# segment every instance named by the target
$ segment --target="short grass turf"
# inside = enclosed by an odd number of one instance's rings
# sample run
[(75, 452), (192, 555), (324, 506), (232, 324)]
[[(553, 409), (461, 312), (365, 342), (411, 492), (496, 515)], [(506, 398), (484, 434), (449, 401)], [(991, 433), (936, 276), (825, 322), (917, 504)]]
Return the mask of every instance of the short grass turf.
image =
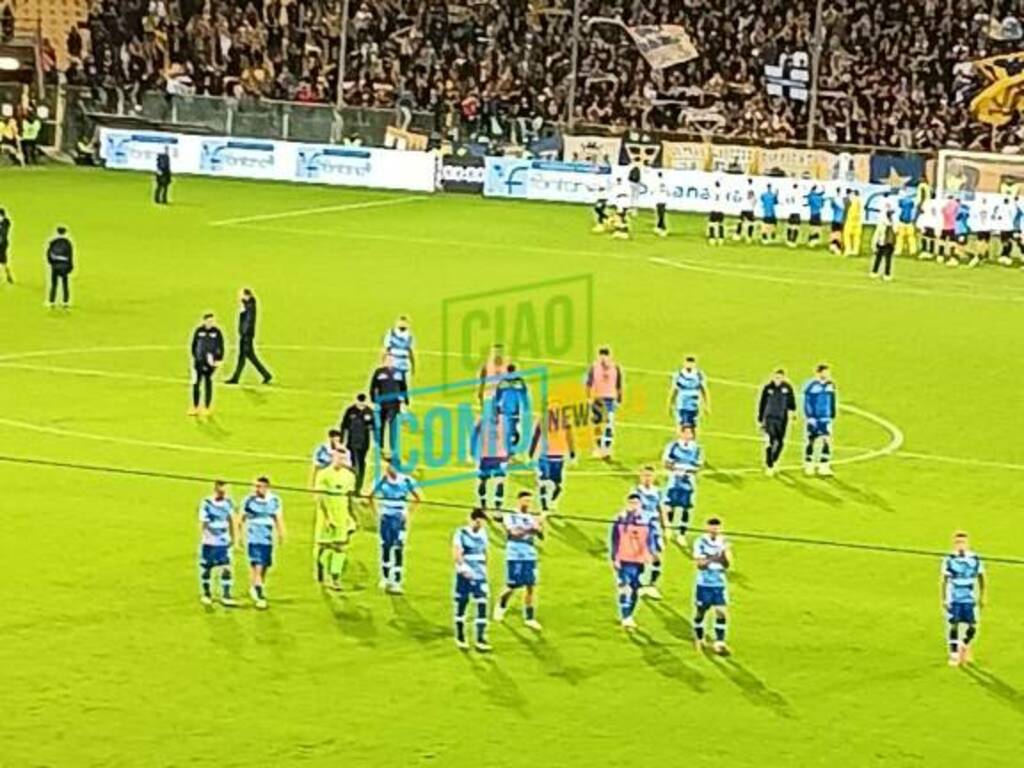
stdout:
[[(0, 171), (0, 203), (14, 220), (11, 260), (18, 284), (0, 288), (0, 454), (10, 456), (243, 481), (265, 472), (282, 485), (303, 486), (311, 451), (375, 363), (383, 332), (399, 313), (411, 314), (421, 354), (420, 387), (441, 382), (444, 301), (581, 274), (592, 280), (592, 344), (610, 343), (627, 373), (627, 400), (616, 448), (621, 468), (657, 459), (672, 430), (665, 403), (669, 374), (686, 352), (696, 352), (712, 380), (713, 414), (703, 422), (702, 441), (713, 472), (701, 480), (697, 518), (720, 515), (731, 530), (939, 551), (962, 526), (981, 554), (1023, 556), (1020, 319), (1024, 274), (992, 266), (970, 272), (901, 260), (889, 286), (867, 281), (865, 260), (839, 259), (817, 249), (704, 244), (700, 219), (676, 215), (669, 239), (655, 239), (643, 215), (629, 243), (591, 234), (587, 209), (443, 195), (408, 201), (401, 193), (180, 178), (167, 208), (151, 206), (148, 176), (52, 168)], [(205, 483), (0, 462), (4, 531), (0, 539), (2, 766), (381, 765), (605, 766), (644, 762), (739, 766), (1018, 765), (1024, 722), (1024, 567), (990, 564), (990, 598), (970, 669), (946, 667), (938, 558), (735, 538), (730, 660), (699, 657), (689, 641), (693, 566), (678, 548), (668, 552), (661, 605), (642, 604), (636, 636), (618, 630), (604, 524), (574, 521), (543, 542), (540, 638), (523, 629), (514, 610), (506, 626), (492, 626), (493, 657), (460, 653), (452, 645), (450, 537), (464, 512), (425, 505), (410, 525), (407, 596), (392, 599), (376, 591), (377, 546), (372, 528), (357, 536), (343, 597), (320, 595), (310, 576), (311, 501), (302, 492), (282, 491), (291, 534), (270, 577), (271, 610), (203, 610), (196, 598), (197, 505)], [(837, 424), (837, 478), (761, 477), (752, 388), (781, 363), (799, 385), (821, 359), (831, 362), (845, 410)], [(215, 309), (232, 340), (236, 295), (246, 284), (261, 298), (260, 346), (277, 379), (272, 388), (218, 389), (216, 419), (200, 424), (186, 418), (189, 334), (204, 309)], [(630, 483), (586, 456), (569, 471), (562, 512), (609, 519)], [(57, 223), (68, 225), (80, 254), (71, 312), (44, 309), (43, 245)], [(430, 499), (471, 504), (472, 482), (428, 487)], [(794, 425), (785, 464), (800, 463), (800, 425)], [(501, 548), (492, 547), (491, 583), (502, 581)]]

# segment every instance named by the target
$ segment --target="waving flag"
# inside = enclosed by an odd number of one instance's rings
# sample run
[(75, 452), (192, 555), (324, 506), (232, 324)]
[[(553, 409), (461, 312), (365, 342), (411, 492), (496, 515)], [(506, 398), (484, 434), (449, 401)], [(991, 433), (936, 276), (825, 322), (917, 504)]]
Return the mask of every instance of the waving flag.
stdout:
[(1007, 124), (1017, 112), (1024, 112), (1024, 51), (1010, 54), (993, 56), (973, 62), (974, 71), (984, 77), (987, 82), (982, 89), (971, 101), (970, 110), (976, 119), (990, 125), (999, 126)]
[(652, 68), (660, 70), (686, 62), (698, 57), (699, 53), (683, 27), (676, 25), (649, 25), (645, 26), (627, 26), (626, 30)]

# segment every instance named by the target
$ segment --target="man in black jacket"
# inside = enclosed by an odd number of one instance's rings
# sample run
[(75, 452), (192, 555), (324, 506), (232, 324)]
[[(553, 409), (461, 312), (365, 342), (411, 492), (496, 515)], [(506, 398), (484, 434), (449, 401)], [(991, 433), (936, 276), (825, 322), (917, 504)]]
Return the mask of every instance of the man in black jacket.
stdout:
[(10, 243), (11, 220), (7, 215), (5, 210), (0, 207), (0, 268), (4, 273), (7, 283), (14, 283), (13, 276), (8, 263), (8, 251)]
[(341, 418), (339, 427), (342, 441), (348, 449), (352, 463), (352, 467), (356, 475), (356, 483), (355, 490), (358, 495), (361, 491), (366, 469), (366, 456), (369, 449), (374, 428), (374, 414), (365, 393), (359, 393), (356, 397), (355, 402), (347, 408)]
[[(203, 415), (211, 411), (213, 392), (213, 373), (223, 360), (224, 354), (224, 341), (222, 332), (216, 325), (213, 313), (207, 313), (203, 315), (202, 323), (194, 332), (191, 343), (191, 354), (194, 374), (192, 389), (192, 406), (189, 411), (189, 415)], [(200, 403), (200, 393), (202, 387), (203, 391), (202, 407)]]
[(272, 375), (262, 363), (256, 354), (254, 346), (256, 330), (257, 310), (257, 302), (250, 289), (246, 288), (241, 290), (240, 299), (241, 304), (238, 322), (239, 343), (237, 364), (233, 374), (225, 383), (232, 384), (237, 384), (247, 361), (252, 363), (262, 377), (263, 384), (269, 384), (272, 379)]
[(157, 204), (168, 204), (168, 193), (172, 178), (170, 158), (169, 152), (166, 147), (163, 152), (158, 155), (156, 161), (156, 168), (154, 202)]
[(56, 235), (48, 244), (46, 256), (50, 269), (50, 285), (47, 306), (52, 308), (55, 304), (58, 284), (59, 282), (62, 289), (63, 303), (64, 309), (70, 306), (69, 276), (74, 270), (74, 258), (72, 242), (66, 237), (67, 231), (63, 226), (57, 228)]
[(374, 370), (370, 378), (369, 397), (377, 407), (377, 433), (376, 438), (381, 451), (385, 449), (385, 434), (387, 437), (391, 452), (395, 452), (397, 439), (397, 425), (396, 420), (402, 409), (403, 404), (407, 407), (409, 403), (407, 379), (404, 372), (395, 367), (392, 355), (384, 355), (384, 365)]
[(784, 370), (780, 368), (774, 371), (770, 381), (762, 388), (759, 400), (757, 417), (759, 425), (768, 440), (765, 451), (766, 475), (773, 476), (776, 471), (776, 465), (783, 450), (789, 415), (796, 411), (796, 402), (793, 387), (786, 379)]

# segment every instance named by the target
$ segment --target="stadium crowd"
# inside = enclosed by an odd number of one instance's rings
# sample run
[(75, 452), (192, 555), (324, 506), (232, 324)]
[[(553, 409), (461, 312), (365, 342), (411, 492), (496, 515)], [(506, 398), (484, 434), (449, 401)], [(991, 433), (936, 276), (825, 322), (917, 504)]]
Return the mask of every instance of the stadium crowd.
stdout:
[[(344, 92), (347, 105), (406, 108), (432, 112), (439, 132), (507, 134), (525, 119), (561, 120), (567, 115), (571, 58), (572, 0), (351, 0)], [(806, 130), (807, 103), (766, 93), (764, 67), (786, 54), (810, 50), (816, 0), (581, 0), (582, 18), (620, 17), (627, 25), (677, 23), (687, 28), (701, 56), (658, 75), (653, 73), (621, 26), (583, 24), (576, 119), (581, 122), (741, 137), (761, 141), (801, 138)], [(69, 81), (102, 89), (123, 89), (137, 99), (142, 91), (318, 102), (335, 101), (342, 0), (95, 0), (84, 35), (75, 28), (68, 33)], [(1019, 143), (1024, 135), (995, 132), (970, 120), (967, 109), (972, 81), (956, 65), (994, 52), (988, 14), (1001, 19), (1011, 12), (1014, 0), (832, 0), (824, 5), (818, 136), (829, 142), (916, 147), (951, 145), (985, 149), (990, 141)]]

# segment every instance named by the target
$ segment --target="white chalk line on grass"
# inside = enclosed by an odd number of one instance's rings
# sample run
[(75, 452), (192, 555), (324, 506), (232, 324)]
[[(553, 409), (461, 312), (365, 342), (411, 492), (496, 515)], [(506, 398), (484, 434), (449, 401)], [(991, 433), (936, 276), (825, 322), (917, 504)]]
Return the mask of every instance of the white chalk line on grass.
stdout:
[[(868, 280), (866, 271), (863, 275), (850, 275), (851, 279), (843, 282), (795, 278), (758, 273), (757, 269), (772, 270), (779, 269), (773, 265), (747, 265), (726, 264), (718, 267), (690, 262), (676, 261), (644, 253), (612, 252), (527, 245), (511, 241), (501, 242), (489, 242), (436, 238), (412, 237), (374, 233), (364, 233), (338, 230), (289, 228), (272, 226), (264, 227), (241, 223), (235, 226), (263, 232), (304, 236), (405, 243), (466, 249), (514, 251), (552, 255), (579, 256), (587, 257), (602, 256), (619, 259), (640, 258), (657, 265), (729, 277), (781, 284), (800, 285), (841, 290), (874, 291), (924, 297), (957, 298), (985, 301), (1019, 303), (1024, 302), (1024, 295), (1001, 294), (964, 290), (932, 289), (909, 287), (905, 282), (936, 283), (920, 278), (906, 279), (902, 284), (898, 277), (896, 283), (882, 286)], [(811, 270), (805, 271), (811, 274), (818, 274)]]
[(208, 224), (215, 227), (228, 226), (236, 226), (253, 222), (277, 220), (313, 215), (391, 206), (427, 200), (426, 196), (405, 196), (401, 197), (319, 207), (300, 209), (212, 221)]

